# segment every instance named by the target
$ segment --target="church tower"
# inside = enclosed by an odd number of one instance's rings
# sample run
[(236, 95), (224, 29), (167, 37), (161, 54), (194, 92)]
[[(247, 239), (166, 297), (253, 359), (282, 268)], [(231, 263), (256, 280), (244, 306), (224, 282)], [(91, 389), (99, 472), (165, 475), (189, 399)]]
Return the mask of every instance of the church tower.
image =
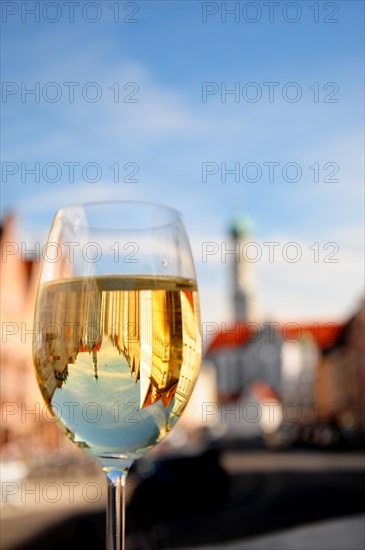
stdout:
[(234, 318), (235, 322), (250, 322), (257, 321), (257, 316), (254, 287), (254, 262), (256, 251), (254, 246), (258, 246), (255, 242), (250, 247), (250, 239), (252, 232), (252, 222), (246, 217), (241, 215), (234, 218), (231, 226), (230, 235), (233, 242), (236, 248), (236, 255), (232, 257), (233, 287), (233, 304)]

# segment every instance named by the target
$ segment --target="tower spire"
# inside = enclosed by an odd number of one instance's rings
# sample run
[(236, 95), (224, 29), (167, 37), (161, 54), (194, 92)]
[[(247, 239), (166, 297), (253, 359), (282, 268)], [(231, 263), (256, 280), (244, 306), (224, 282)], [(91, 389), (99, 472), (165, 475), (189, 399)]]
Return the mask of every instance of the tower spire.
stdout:
[(256, 312), (254, 286), (253, 262), (248, 257), (248, 247), (252, 231), (252, 224), (248, 217), (240, 215), (235, 217), (231, 226), (230, 235), (233, 242), (236, 248), (236, 254), (232, 257), (234, 258), (232, 267), (233, 275), (233, 306), (235, 322), (250, 322), (256, 320)]

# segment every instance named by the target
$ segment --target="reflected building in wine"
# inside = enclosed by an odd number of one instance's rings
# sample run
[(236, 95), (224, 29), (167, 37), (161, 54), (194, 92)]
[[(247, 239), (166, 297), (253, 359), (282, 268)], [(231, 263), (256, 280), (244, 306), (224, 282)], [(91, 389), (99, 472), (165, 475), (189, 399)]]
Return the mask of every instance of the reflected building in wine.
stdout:
[[(88, 353), (90, 357), (90, 375), (99, 380), (98, 353), (110, 341), (117, 355), (122, 356), (120, 366), (127, 363), (135, 382), (139, 381), (139, 407), (142, 409), (160, 400), (166, 409), (172, 404), (171, 413), (179, 417), (194, 386), (197, 374), (197, 358), (201, 353), (200, 330), (197, 317), (198, 307), (194, 291), (176, 288), (176, 281), (167, 281), (167, 287), (172, 284), (171, 289), (152, 289), (124, 290), (108, 288), (108, 282), (101, 288), (99, 279), (85, 279), (77, 281), (77, 289), (72, 282), (59, 285), (45, 285), (40, 338), (45, 340), (35, 361), (39, 373), (44, 381), (47, 399), (51, 401), (55, 390), (67, 382), (70, 368), (78, 369), (77, 358), (79, 353)], [(107, 369), (107, 364), (103, 364), (103, 368)]]
[(196, 353), (201, 354), (201, 342), (197, 341), (196, 334), (199, 333), (199, 326), (200, 320), (196, 315), (190, 316), (183, 313), (190, 308), (197, 313), (198, 307), (196, 300), (196, 294), (189, 291), (182, 291), (181, 296), (182, 324), (183, 338), (182, 336), (183, 348), (183, 358), (180, 377), (176, 389), (174, 406), (171, 412), (177, 416), (181, 416), (186, 404), (187, 396), (190, 396), (193, 390), (197, 376), (196, 369)]

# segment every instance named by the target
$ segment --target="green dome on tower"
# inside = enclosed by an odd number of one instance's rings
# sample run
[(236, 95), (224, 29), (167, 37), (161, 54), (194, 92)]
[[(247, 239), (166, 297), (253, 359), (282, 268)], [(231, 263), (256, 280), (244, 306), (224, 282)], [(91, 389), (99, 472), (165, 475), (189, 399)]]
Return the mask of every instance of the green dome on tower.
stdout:
[(239, 238), (253, 234), (254, 226), (252, 220), (248, 216), (241, 214), (237, 214), (233, 219), (231, 223), (230, 231), (234, 238)]

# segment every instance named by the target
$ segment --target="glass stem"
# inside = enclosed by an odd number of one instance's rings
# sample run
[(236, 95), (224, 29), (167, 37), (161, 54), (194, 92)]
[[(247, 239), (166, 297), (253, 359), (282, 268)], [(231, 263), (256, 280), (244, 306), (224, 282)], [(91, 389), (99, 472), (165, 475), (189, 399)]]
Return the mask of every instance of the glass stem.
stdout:
[(128, 470), (126, 469), (122, 471), (112, 471), (107, 473), (108, 489), (107, 512), (107, 524), (106, 529), (107, 533), (106, 550), (125, 550), (125, 486)]

